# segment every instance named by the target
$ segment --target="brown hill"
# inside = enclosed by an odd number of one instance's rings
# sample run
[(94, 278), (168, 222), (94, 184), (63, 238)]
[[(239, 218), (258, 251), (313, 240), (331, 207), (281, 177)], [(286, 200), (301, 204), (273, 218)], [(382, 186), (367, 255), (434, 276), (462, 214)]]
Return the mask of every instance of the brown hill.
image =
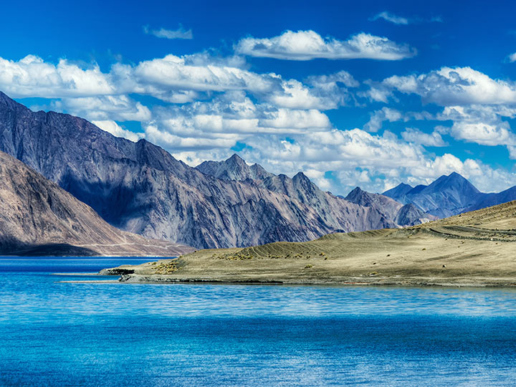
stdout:
[(205, 250), (183, 256), (178, 261), (164, 261), (154, 264), (123, 268), (135, 274), (122, 276), (122, 280), (135, 282), (152, 280), (165, 282), (194, 281), (308, 284), (413, 285), (494, 286), (516, 286), (516, 201), (404, 229), (391, 229), (341, 234), (330, 234), (311, 242), (295, 243), (275, 243), (243, 249)]
[(14, 255), (116, 255), (173, 256), (193, 250), (189, 247), (168, 242), (148, 240), (140, 236), (121, 231), (111, 226), (99, 217), (97, 213), (55, 184), (29, 168), (23, 163), (0, 151), (0, 253)]

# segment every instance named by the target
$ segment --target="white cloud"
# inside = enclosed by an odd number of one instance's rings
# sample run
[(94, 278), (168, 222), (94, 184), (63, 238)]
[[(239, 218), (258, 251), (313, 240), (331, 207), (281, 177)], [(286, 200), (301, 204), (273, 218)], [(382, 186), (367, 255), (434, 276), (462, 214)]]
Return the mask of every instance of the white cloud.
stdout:
[(0, 87), (5, 93), (14, 98), (33, 97), (53, 98), (60, 97), (95, 96), (113, 94), (115, 89), (97, 65), (92, 65), (85, 69), (64, 59), (60, 60), (57, 65), (45, 62), (41, 58), (29, 55), (19, 61), (13, 61), (0, 58)]
[(373, 17), (368, 20), (375, 21), (381, 19), (392, 23), (398, 25), (403, 25), (423, 23), (443, 22), (443, 18), (439, 16), (426, 19), (418, 17), (413, 17), (409, 18), (398, 16), (386, 11), (384, 11), (379, 13)]
[(376, 132), (380, 130), (383, 126), (383, 122), (387, 121), (392, 122), (403, 120), (404, 116), (399, 111), (386, 107), (385, 107), (380, 110), (374, 112), (371, 117), (369, 121), (365, 124), (364, 129), (370, 132)]
[(514, 53), (510, 54), (507, 58), (507, 61), (511, 63), (515, 62), (516, 60), (516, 53)]
[(258, 74), (236, 67), (231, 67), (224, 65), (196, 65), (189, 63), (189, 57), (178, 57), (171, 54), (163, 58), (140, 62), (136, 67), (118, 64), (113, 67), (112, 72), (120, 86), (130, 91), (151, 94), (159, 97), (161, 93), (166, 93), (172, 90), (211, 91), (221, 92), (229, 90), (246, 90), (257, 93), (266, 93), (278, 88), (281, 80), (278, 76), (271, 74)]
[(64, 110), (71, 114), (76, 115), (91, 120), (104, 121), (108, 120), (125, 121), (147, 121), (151, 120), (151, 114), (150, 109), (138, 102), (137, 102), (124, 95), (116, 96), (83, 97), (79, 98), (64, 98), (51, 104), (52, 110)]
[(490, 77), (469, 67), (456, 68), (444, 67), (439, 70), (417, 76), (413, 75), (405, 76), (394, 76), (384, 80), (382, 84), (407, 94), (416, 94), (421, 96), (424, 103), (435, 103), (442, 106), (450, 106), (476, 104), (496, 105), (499, 104), (516, 103), (516, 86), (514, 82), (508, 81), (491, 79)]
[(188, 40), (193, 39), (193, 35), (192, 30), (185, 30), (181, 24), (177, 30), (168, 30), (164, 28), (160, 28), (159, 30), (155, 30), (151, 29), (147, 26), (144, 26), (143, 29), (146, 34), (154, 35), (155, 37), (169, 39), (184, 39)]
[(502, 145), (516, 145), (516, 139), (514, 135), (510, 130), (508, 123), (504, 122), (497, 125), (482, 123), (455, 122), (452, 127), (450, 133), (454, 138), (483, 145), (491, 146)]
[[(345, 104), (349, 97), (348, 89), (360, 85), (350, 74), (344, 71), (326, 76), (309, 77), (305, 84), (296, 80), (284, 80), (281, 76), (271, 73), (261, 74), (245, 70), (245, 63), (241, 57), (214, 58), (205, 53), (179, 57), (172, 55), (131, 65), (118, 63), (113, 65), (109, 72), (103, 74), (97, 65), (91, 65), (85, 69), (62, 59), (57, 66), (46, 62), (40, 58), (29, 56), (18, 62), (0, 59), (0, 89), (15, 98), (28, 97), (63, 98), (61, 109), (69, 107), (71, 112), (84, 115), (91, 119), (104, 120), (108, 119), (117, 121), (135, 119), (121, 116), (123, 114), (138, 117), (147, 114), (143, 105), (127, 101), (127, 94), (139, 94), (150, 95), (168, 103), (187, 104), (197, 100), (210, 99), (216, 94), (238, 91), (245, 91), (278, 107), (293, 109), (317, 109), (321, 110), (334, 109)], [(74, 102), (72, 98), (90, 98)], [(94, 110), (98, 110), (100, 115), (94, 115)], [(114, 115), (108, 116), (109, 110)]]
[(418, 129), (412, 128), (408, 128), (400, 134), (405, 141), (426, 146), (443, 147), (448, 145), (442, 138), (441, 134), (437, 131), (435, 131), (430, 134), (423, 132)]
[(296, 80), (283, 81), (280, 89), (266, 98), (275, 105), (287, 108), (298, 109), (308, 109), (331, 110), (345, 105), (350, 98), (349, 88), (356, 88), (360, 84), (347, 72), (341, 71), (334, 74), (319, 76), (312, 76), (306, 79), (304, 84)]
[[(197, 102), (189, 105), (158, 108), (154, 109), (154, 119), (150, 125), (152, 138), (161, 144), (160, 135), (166, 140), (167, 148), (172, 151), (176, 151), (181, 144), (178, 138), (191, 138), (200, 141), (204, 139), (209, 140), (214, 144), (231, 147), (238, 141), (242, 141), (252, 136), (261, 134), (282, 135), (301, 134), (312, 131), (317, 132), (328, 130), (331, 126), (329, 119), (325, 114), (315, 109), (308, 109), (304, 110), (296, 109), (277, 108), (268, 104), (256, 104), (241, 91), (233, 91), (219, 96), (208, 102)], [(211, 141), (216, 139), (222, 140), (219, 143)]]
[[(334, 129), (325, 111), (358, 102), (354, 97), (360, 84), (347, 72), (309, 77), (303, 81), (285, 79), (274, 73), (261, 74), (250, 71), (242, 57), (219, 58), (203, 53), (180, 57), (171, 55), (133, 65), (117, 63), (105, 74), (95, 65), (82, 66), (64, 60), (55, 65), (36, 57), (27, 57), (20, 61), (0, 60), (0, 88), (16, 97), (42, 97), (61, 98), (51, 103), (54, 108), (86, 117), (109, 132), (135, 141), (143, 136), (170, 151), (179, 158), (188, 162), (229, 157), (236, 142), (244, 143), (242, 154), (251, 162), (258, 162), (275, 172), (294, 174), (300, 170), (308, 171), (321, 186), (338, 193), (358, 182), (366, 189), (379, 192), (397, 181), (427, 182), (445, 172), (456, 171), (472, 178), (479, 188), (507, 188), (509, 183), (515, 183), (514, 175), (503, 170), (494, 171), (477, 160), (461, 160), (450, 154), (438, 157), (427, 154), (424, 146), (442, 145), (442, 130), (427, 134), (415, 129), (406, 129), (399, 137), (387, 131), (380, 136), (359, 129), (338, 131)], [(492, 146), (502, 142), (515, 157), (516, 148), (510, 128), (504, 120), (516, 117), (516, 110), (501, 103), (511, 104), (512, 82), (495, 80), (472, 70), (455, 69), (456, 75), (444, 70), (418, 77), (393, 77), (376, 86), (385, 92), (375, 98), (387, 101), (394, 90), (421, 95), (425, 101), (438, 101), (446, 107), (436, 116), (425, 112), (402, 112), (390, 107), (376, 111), (366, 127), (371, 132), (378, 131), (384, 122), (430, 119), (452, 122), (445, 133), (459, 139)], [(135, 95), (150, 95), (168, 103), (156, 105), (151, 110), (138, 101)], [(145, 133), (135, 134), (115, 122), (140, 121)], [(484, 176), (499, 179), (491, 186)], [(334, 179), (326, 177), (327, 171), (333, 171)], [(470, 105), (468, 101), (491, 101)], [(443, 104), (461, 100), (460, 104)]]
[(282, 35), (271, 38), (259, 39), (251, 37), (245, 38), (239, 41), (235, 48), (236, 52), (249, 56), (262, 57), (290, 60), (310, 60), (319, 58), (332, 59), (365, 59), (388, 60), (401, 60), (416, 55), (416, 50), (405, 44), (398, 44), (386, 38), (363, 33), (358, 34), (345, 41), (341, 41), (333, 38), (324, 38), (312, 30), (295, 32), (286, 30)]
[(516, 136), (512, 133), (509, 123), (502, 120), (502, 117), (512, 118), (516, 117), (516, 108), (504, 106), (480, 105), (472, 105), (470, 106), (455, 106), (445, 107), (443, 112), (436, 117), (441, 120), (452, 120), (453, 124), (449, 131), (451, 136), (456, 139), (488, 146), (495, 146), (499, 145), (506, 146), (512, 146), (516, 145)]
[(393, 23), (397, 25), (407, 25), (409, 24), (409, 20), (407, 18), (398, 16), (393, 14), (386, 11), (384, 11), (379, 13), (370, 19), (373, 21), (380, 19), (384, 19), (386, 21)]
[(135, 133), (131, 131), (121, 128), (116, 122), (112, 121), (92, 121), (92, 123), (105, 131), (110, 133), (115, 136), (125, 138), (131, 141), (136, 142), (146, 136), (142, 133)]

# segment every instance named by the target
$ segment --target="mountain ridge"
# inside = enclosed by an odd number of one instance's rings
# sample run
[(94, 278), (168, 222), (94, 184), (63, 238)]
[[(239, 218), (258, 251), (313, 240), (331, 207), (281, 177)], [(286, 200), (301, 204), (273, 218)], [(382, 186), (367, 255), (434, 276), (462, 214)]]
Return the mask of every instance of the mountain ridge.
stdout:
[(383, 193), (386, 196), (405, 204), (413, 204), (428, 214), (436, 216), (440, 218), (444, 218), (468, 211), (490, 195), (481, 192), (465, 178), (456, 172), (454, 172), (449, 175), (443, 175), (428, 185), (419, 185), (413, 188), (409, 189), (409, 185), (403, 183)]
[[(397, 226), (392, 219), (387, 219), (374, 208), (361, 206), (321, 191), (302, 173), (291, 178), (266, 173), (260, 166), (251, 167), (251, 172), (260, 177), (260, 184), (231, 180), (225, 180), (204, 174), (176, 159), (163, 149), (144, 140), (135, 143), (125, 139), (115, 137), (83, 119), (66, 114), (51, 112), (34, 112), (4, 95), (0, 99), (0, 150), (14, 156), (94, 209), (102, 218), (115, 227), (154, 239), (161, 239), (201, 248), (243, 246), (279, 241), (306, 241), (334, 231), (354, 231)], [(234, 158), (234, 163), (246, 170), (246, 163)]]

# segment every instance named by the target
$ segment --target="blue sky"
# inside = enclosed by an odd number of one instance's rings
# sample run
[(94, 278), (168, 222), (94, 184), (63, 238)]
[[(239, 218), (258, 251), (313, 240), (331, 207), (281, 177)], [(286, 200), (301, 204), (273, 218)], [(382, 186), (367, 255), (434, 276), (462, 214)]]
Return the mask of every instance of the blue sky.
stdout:
[(23, 5), (3, 3), (0, 48), (0, 90), (34, 109), (55, 110), (85, 117), (111, 133), (134, 140), (146, 138), (193, 166), (207, 159), (224, 159), (237, 152), (250, 163), (258, 162), (270, 171), (292, 175), (302, 170), (324, 189), (343, 195), (356, 185), (378, 193), (403, 181), (412, 184), (428, 183), (443, 174), (459, 172), (485, 191), (501, 190), (516, 185), (516, 136), (513, 131), (516, 115), (516, 54), (516, 29), (512, 20), (516, 6), (509, 1), (486, 2), (342, 1), (257, 1), (237, 2), (93, 1), (85, 3), (25, 1)]

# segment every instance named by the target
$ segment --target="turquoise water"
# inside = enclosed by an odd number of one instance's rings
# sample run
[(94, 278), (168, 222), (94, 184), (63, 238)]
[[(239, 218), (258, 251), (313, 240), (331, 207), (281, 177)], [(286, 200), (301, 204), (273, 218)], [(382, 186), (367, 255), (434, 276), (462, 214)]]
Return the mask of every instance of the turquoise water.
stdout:
[(514, 385), (516, 381), (516, 293), (511, 290), (436, 289), (430, 288), (294, 287), (276, 286), (78, 284), (57, 282), (79, 278), (50, 276), (56, 272), (91, 272), (125, 263), (140, 263), (142, 259), (54, 258), (0, 258), (0, 386), (29, 386), (119, 386), (222, 385), (226, 386), (301, 385), (311, 386), (356, 384), (366, 386)]

